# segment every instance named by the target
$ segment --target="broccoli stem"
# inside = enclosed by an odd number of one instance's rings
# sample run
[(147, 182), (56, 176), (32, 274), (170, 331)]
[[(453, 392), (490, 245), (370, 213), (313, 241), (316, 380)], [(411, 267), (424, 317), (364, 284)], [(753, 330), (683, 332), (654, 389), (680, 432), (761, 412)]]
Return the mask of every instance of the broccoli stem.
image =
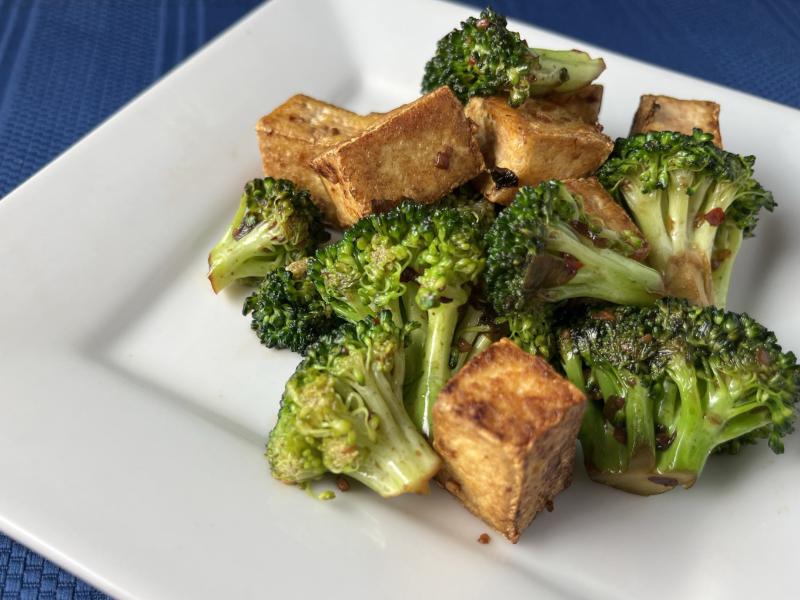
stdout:
[(602, 58), (592, 59), (587, 53), (576, 50), (559, 51), (547, 49), (531, 48), (532, 52), (538, 57), (539, 67), (536, 71), (535, 81), (531, 86), (531, 95), (540, 95), (549, 91), (564, 92), (574, 91), (588, 85), (600, 75), (606, 67)]
[(412, 397), (407, 399), (407, 404), (411, 418), (422, 433), (429, 437), (433, 437), (432, 424), (432, 408), (441, 389), (450, 377), (450, 349), (459, 317), (459, 305), (455, 302), (448, 302), (428, 310), (428, 324), (426, 335), (422, 373)]
[[(262, 278), (272, 271), (285, 265), (288, 261), (282, 249), (265, 244), (263, 234), (256, 228), (238, 241), (230, 237), (228, 241), (212, 250), (209, 256), (210, 273), (209, 278), (215, 291), (221, 290), (231, 284), (235, 279), (249, 277)], [(277, 256), (272, 255), (276, 252)]]
[(480, 322), (483, 316), (483, 311), (468, 304), (461, 317), (453, 337), (454, 342), (451, 352), (451, 358), (452, 374), (461, 369), (470, 357), (474, 355), (475, 351), (475, 345), (480, 339), (486, 328), (481, 326)]
[(653, 269), (611, 250), (586, 245), (576, 238), (564, 224), (552, 228), (547, 247), (553, 251), (566, 253), (577, 259), (582, 265), (573, 278), (563, 285), (553, 288), (539, 291), (547, 301), (556, 301), (579, 297), (591, 297), (619, 304), (648, 305), (664, 293), (661, 275)]
[(720, 253), (717, 257), (712, 256), (712, 282), (715, 304), (722, 309), (726, 307), (734, 261), (743, 240), (743, 231), (739, 227), (722, 225), (718, 230), (717, 241), (714, 252)]
[(391, 497), (406, 493), (424, 493), (428, 491), (428, 482), (440, 465), (440, 459), (419, 434), (403, 408), (399, 390), (394, 390), (386, 378), (373, 367), (368, 374), (365, 385), (353, 385), (354, 389), (363, 399), (370, 412), (378, 418), (378, 427), (381, 433), (380, 441), (370, 446), (368, 456), (349, 476), (363, 483), (384, 497)]
[(421, 375), (424, 352), (428, 318), (426, 312), (420, 309), (416, 301), (419, 285), (412, 281), (406, 283), (401, 302), (404, 309), (406, 323), (416, 323), (420, 325), (409, 333), (406, 351), (406, 367), (405, 390), (414, 390)]

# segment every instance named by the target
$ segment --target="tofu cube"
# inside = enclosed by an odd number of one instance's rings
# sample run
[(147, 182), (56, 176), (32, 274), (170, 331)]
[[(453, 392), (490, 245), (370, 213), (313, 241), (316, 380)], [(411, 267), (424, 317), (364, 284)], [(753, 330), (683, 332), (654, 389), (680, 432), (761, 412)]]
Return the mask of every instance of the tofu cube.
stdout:
[(331, 148), (314, 159), (311, 164), (323, 178), (325, 186), (336, 208), (337, 218), (347, 226), (372, 213), (389, 210), (407, 198), (424, 204), (436, 201), (456, 187), (476, 177), (484, 168), (484, 163), (470, 124), (464, 114), (463, 106), (447, 87), (443, 87), (381, 117), (366, 131)]
[(713, 141), (718, 147), (722, 147), (719, 119), (720, 106), (716, 102), (697, 100), (685, 100), (659, 95), (641, 95), (638, 109), (634, 117), (631, 129), (631, 134), (641, 133), (653, 131), (673, 131), (690, 135), (695, 127), (713, 135)]
[(542, 99), (530, 99), (517, 108), (513, 108), (501, 97), (472, 97), (467, 105), (466, 114), (477, 126), (477, 137), (489, 171), (478, 180), (481, 190), (490, 201), (508, 205), (515, 195), (518, 186), (535, 185), (545, 180), (577, 178), (591, 175), (605, 160), (613, 148), (612, 140), (601, 133), (598, 126), (585, 122), (564, 106)]
[[(622, 206), (616, 202), (594, 176), (589, 178), (569, 179), (562, 181), (569, 191), (582, 197), (584, 208), (591, 217), (601, 222), (603, 226), (620, 233), (631, 232), (644, 240), (643, 234)], [(646, 240), (643, 245), (633, 254), (633, 258), (643, 262), (650, 250)]]
[(264, 175), (292, 180), (297, 185), (309, 191), (314, 202), (321, 210), (326, 223), (336, 226), (343, 226), (337, 216), (336, 210), (319, 175), (311, 166), (311, 160), (321, 153), (341, 142), (358, 135), (382, 116), (374, 114), (363, 116), (298, 93), (290, 98), (286, 102), (258, 121), (256, 128)]
[(552, 508), (553, 498), (570, 484), (577, 437), (586, 402), (584, 395), (541, 358), (530, 356), (506, 338), (497, 342), (467, 363), (441, 391), (433, 410), (434, 446), (445, 464), (438, 477), (440, 482), (474, 514), (515, 543), (522, 532), (540, 511)]
[(550, 102), (557, 104), (570, 111), (581, 120), (588, 124), (593, 125), (597, 124), (602, 103), (604, 89), (602, 85), (596, 84), (592, 84), (579, 89), (575, 91), (562, 93), (554, 92), (545, 96), (544, 99)]

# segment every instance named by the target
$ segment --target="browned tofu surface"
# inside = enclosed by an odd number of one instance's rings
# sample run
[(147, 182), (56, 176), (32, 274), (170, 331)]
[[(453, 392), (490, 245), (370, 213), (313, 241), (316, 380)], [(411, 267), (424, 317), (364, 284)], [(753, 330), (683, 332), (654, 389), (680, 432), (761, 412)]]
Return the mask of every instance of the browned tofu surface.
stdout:
[(722, 147), (719, 119), (720, 106), (716, 102), (697, 100), (685, 100), (659, 95), (643, 95), (640, 99), (640, 103), (634, 117), (631, 129), (631, 134), (653, 131), (673, 131), (690, 135), (695, 127), (713, 135), (713, 141), (718, 147)]
[(477, 126), (477, 136), (487, 167), (497, 175), (497, 169), (510, 170), (516, 177), (516, 185), (503, 185), (501, 178), (485, 175), (479, 180), (482, 191), (489, 200), (508, 205), (515, 195), (517, 186), (534, 185), (549, 179), (564, 179), (585, 177), (593, 173), (605, 160), (613, 148), (612, 140), (601, 133), (597, 126), (586, 123), (565, 107), (543, 99), (530, 99), (518, 108), (511, 108), (504, 98), (496, 97), (481, 98), (473, 97), (466, 106), (466, 114)]
[(545, 360), (527, 354), (506, 338), (497, 342), (467, 363), (442, 390), (433, 409), (434, 446), (445, 463), (438, 480), (472, 512), (513, 542), (518, 541), (520, 534), (541, 510), (552, 507), (552, 499), (570, 484), (578, 430), (585, 407), (585, 398), (579, 390), (553, 370)]
[[(616, 202), (594, 176), (589, 178), (569, 179), (562, 181), (568, 190), (574, 194), (578, 194), (583, 198), (585, 210), (591, 217), (600, 221), (604, 227), (620, 233), (631, 232), (643, 239), (645, 238), (638, 227), (633, 221), (623, 207)], [(632, 257), (643, 262), (649, 252), (649, 247), (646, 242), (640, 247)]]
[(447, 87), (443, 87), (383, 116), (371, 127), (356, 137), (337, 145), (314, 159), (312, 163), (317, 172), (324, 177), (325, 186), (336, 207), (338, 220), (350, 225), (365, 215), (390, 209), (406, 199), (427, 203), (437, 200), (456, 187), (474, 178), (484, 169), (482, 156), (460, 103)]
[(321, 153), (339, 143), (358, 135), (381, 117), (375, 114), (363, 116), (298, 93), (273, 111), (259, 120), (256, 129), (261, 154), (264, 176), (289, 179), (310, 192), (313, 200), (323, 213), (326, 223), (337, 226), (344, 225), (338, 221), (335, 208), (321, 179), (311, 165), (311, 160)]
[(559, 93), (554, 92), (545, 96), (544, 99), (565, 108), (574, 114), (581, 120), (588, 124), (593, 125), (597, 124), (602, 103), (604, 87), (596, 83), (579, 89), (573, 92)]

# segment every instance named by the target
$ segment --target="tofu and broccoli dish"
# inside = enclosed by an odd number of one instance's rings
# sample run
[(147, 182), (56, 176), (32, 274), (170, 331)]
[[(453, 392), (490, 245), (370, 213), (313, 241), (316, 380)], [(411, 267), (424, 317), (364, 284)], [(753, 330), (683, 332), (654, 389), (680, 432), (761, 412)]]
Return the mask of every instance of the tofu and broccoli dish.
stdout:
[(760, 213), (777, 208), (773, 195), (754, 178), (754, 157), (723, 150), (718, 103), (653, 94), (642, 96), (628, 137), (611, 140), (599, 123), (605, 62), (580, 51), (534, 48), (489, 8), (442, 37), (420, 75), (422, 97), (385, 113), (358, 114), (310, 96), (294, 95), (257, 122), (256, 132), (264, 173), (231, 197), (232, 220), (208, 258), (212, 291), (248, 287), (243, 314), (262, 345), (299, 354), (301, 361), (285, 385), (275, 425), (265, 445), (271, 476), (325, 499), (334, 492), (311, 492), (312, 483), (332, 473), (343, 491), (353, 479), (383, 497), (426, 492), (434, 481), (511, 542), (570, 484), (578, 446), (590, 480), (645, 497), (695, 485), (713, 454), (738, 452), (755, 443), (779, 455), (796, 419), (800, 374), (794, 354), (783, 349), (774, 334), (751, 317), (726, 310), (734, 263), (756, 231)]

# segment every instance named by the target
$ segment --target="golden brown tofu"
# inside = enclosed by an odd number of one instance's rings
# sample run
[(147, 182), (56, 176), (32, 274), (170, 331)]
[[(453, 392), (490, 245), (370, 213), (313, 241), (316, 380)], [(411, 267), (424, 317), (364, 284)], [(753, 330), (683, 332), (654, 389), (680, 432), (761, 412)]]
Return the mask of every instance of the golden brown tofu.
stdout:
[[(591, 217), (600, 221), (604, 227), (620, 233), (630, 232), (644, 240), (643, 234), (624, 209), (616, 202), (594, 176), (589, 178), (569, 179), (562, 181), (568, 190), (574, 194), (578, 194), (583, 198), (585, 210)], [(646, 242), (632, 255), (636, 260), (643, 261), (649, 253), (649, 247)]]
[(560, 93), (554, 92), (547, 95), (543, 99), (559, 105), (565, 108), (574, 114), (580, 119), (588, 124), (593, 125), (597, 124), (602, 102), (604, 87), (598, 84), (593, 84), (579, 89), (573, 92)]
[(481, 98), (473, 97), (466, 106), (466, 114), (477, 126), (477, 137), (489, 171), (479, 179), (481, 190), (490, 201), (509, 205), (515, 194), (518, 186), (536, 184), (549, 179), (564, 179), (584, 177), (593, 173), (605, 160), (613, 148), (612, 140), (600, 132), (597, 126), (586, 123), (565, 107), (543, 99), (530, 99), (518, 108), (511, 108), (504, 98), (496, 97)]
[(312, 199), (322, 212), (326, 223), (336, 226), (344, 225), (337, 220), (335, 207), (332, 203), (320, 177), (311, 165), (311, 160), (336, 144), (356, 136), (381, 117), (375, 114), (363, 116), (298, 93), (269, 114), (259, 120), (256, 128), (265, 176), (289, 179), (311, 193)]
[(472, 512), (516, 544), (522, 532), (540, 511), (552, 508), (553, 498), (570, 484), (578, 431), (585, 407), (585, 397), (576, 387), (555, 372), (545, 360), (527, 354), (506, 338), (497, 342), (467, 363), (448, 383), (440, 393), (433, 410), (434, 446), (445, 463), (438, 477), (440, 482)]
[(631, 129), (631, 134), (642, 133), (652, 131), (673, 131), (690, 135), (695, 127), (713, 135), (713, 141), (718, 147), (722, 147), (719, 119), (720, 106), (716, 102), (697, 100), (685, 100), (659, 95), (642, 95), (638, 109), (634, 117)]
[(437, 200), (456, 187), (474, 178), (484, 169), (483, 159), (462, 105), (447, 87), (443, 87), (381, 117), (375, 124), (361, 134), (330, 149), (313, 160), (312, 165), (323, 178), (325, 186), (336, 208), (337, 219), (345, 225), (351, 224), (366, 215), (391, 209), (406, 198), (425, 204)]

